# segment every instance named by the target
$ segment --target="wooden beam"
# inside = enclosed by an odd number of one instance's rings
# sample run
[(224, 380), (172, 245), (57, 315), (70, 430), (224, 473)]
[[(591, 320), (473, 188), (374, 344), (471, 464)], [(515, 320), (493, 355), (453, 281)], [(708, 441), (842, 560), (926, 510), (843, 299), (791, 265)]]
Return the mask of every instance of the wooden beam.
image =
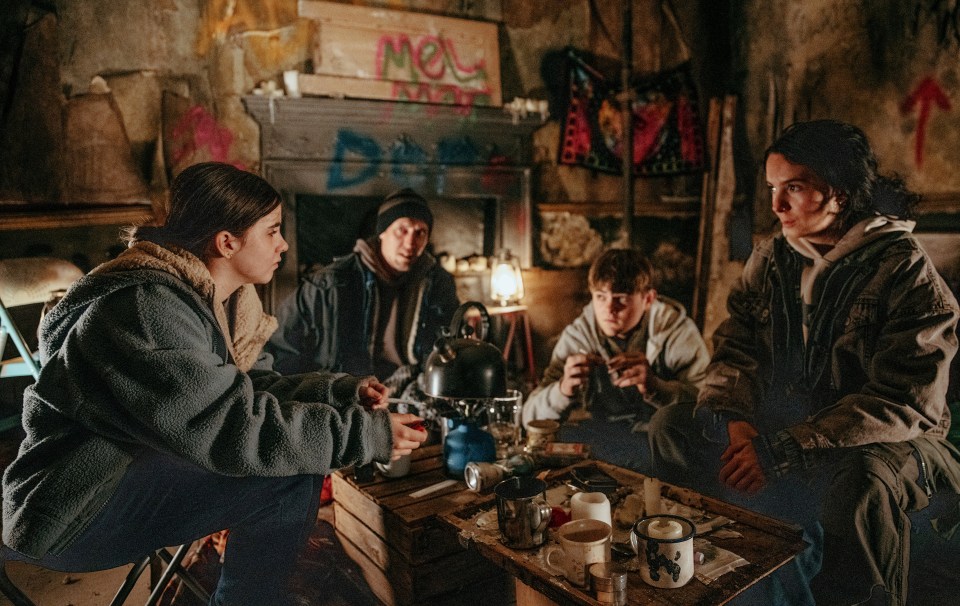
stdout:
[(692, 316), (702, 332), (708, 288), (713, 217), (715, 205), (714, 193), (719, 156), (718, 151), (719, 147), (721, 116), (721, 99), (711, 98), (709, 104), (706, 140), (709, 165), (703, 175), (700, 216), (693, 299)]

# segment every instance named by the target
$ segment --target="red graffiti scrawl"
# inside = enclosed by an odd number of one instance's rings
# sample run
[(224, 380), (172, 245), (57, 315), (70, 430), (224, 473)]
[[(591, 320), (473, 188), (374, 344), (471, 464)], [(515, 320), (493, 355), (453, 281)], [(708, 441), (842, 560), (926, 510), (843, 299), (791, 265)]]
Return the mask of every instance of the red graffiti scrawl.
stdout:
[(926, 77), (903, 102), (900, 109), (902, 113), (907, 114), (913, 111), (915, 107), (919, 104), (919, 112), (917, 121), (915, 145), (915, 162), (918, 169), (922, 164), (926, 127), (930, 117), (931, 107), (934, 103), (942, 110), (947, 111), (951, 109), (950, 101), (938, 83), (931, 77)]

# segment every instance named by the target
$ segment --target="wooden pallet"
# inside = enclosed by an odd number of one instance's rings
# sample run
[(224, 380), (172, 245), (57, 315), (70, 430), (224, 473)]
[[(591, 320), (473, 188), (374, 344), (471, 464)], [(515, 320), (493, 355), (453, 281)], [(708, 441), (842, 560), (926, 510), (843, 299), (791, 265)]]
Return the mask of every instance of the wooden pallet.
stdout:
[(422, 603), (454, 605), (483, 602), (501, 604), (512, 602), (510, 577), (475, 551), (462, 546), (455, 531), (438, 521), (438, 516), (472, 504), (488, 501), (493, 497), (470, 492), (462, 481), (420, 498), (413, 498), (409, 494), (448, 479), (443, 472), (439, 446), (431, 446), (414, 452), (410, 475), (396, 479), (383, 478), (378, 474), (372, 482), (356, 482), (351, 468), (333, 474), (335, 527), (346, 552), (361, 568), (366, 580), (379, 599), (389, 606), (403, 606)]

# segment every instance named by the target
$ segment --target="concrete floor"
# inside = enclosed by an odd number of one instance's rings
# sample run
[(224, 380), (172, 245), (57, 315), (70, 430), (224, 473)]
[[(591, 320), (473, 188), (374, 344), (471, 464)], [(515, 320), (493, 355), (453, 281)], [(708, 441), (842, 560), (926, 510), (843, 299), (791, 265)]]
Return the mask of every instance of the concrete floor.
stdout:
[[(111, 600), (117, 588), (121, 585), (129, 567), (124, 567), (102, 572), (82, 574), (68, 574), (49, 571), (18, 562), (11, 562), (7, 568), (8, 576), (39, 606), (102, 606)], [(144, 575), (131, 595), (130, 603), (144, 603), (149, 595), (147, 575)], [(7, 606), (12, 602), (0, 595), (0, 605)]]

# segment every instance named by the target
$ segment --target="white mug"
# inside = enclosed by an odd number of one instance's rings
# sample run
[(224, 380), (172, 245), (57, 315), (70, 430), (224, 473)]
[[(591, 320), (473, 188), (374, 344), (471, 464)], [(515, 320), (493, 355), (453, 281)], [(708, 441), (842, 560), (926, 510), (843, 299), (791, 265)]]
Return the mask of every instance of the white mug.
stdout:
[(674, 515), (660, 514), (642, 518), (636, 522), (630, 536), (631, 542), (638, 556), (641, 578), (649, 585), (661, 588), (675, 588), (682, 587), (692, 578), (694, 570), (693, 541), (695, 533), (695, 525), (689, 519)]
[(559, 545), (550, 546), (545, 553), (546, 565), (557, 574), (561, 574), (572, 584), (586, 588), (589, 579), (588, 571), (591, 564), (611, 561), (611, 545), (612, 527), (605, 522), (592, 519), (581, 519), (565, 523), (556, 531), (559, 539)]
[(405, 476), (409, 473), (411, 465), (411, 455), (407, 454), (386, 464), (378, 462), (375, 465), (382, 475), (389, 478), (397, 478)]
[(611, 507), (610, 501), (604, 493), (600, 492), (577, 492), (571, 498), (571, 516), (572, 520), (585, 519), (593, 519), (603, 521), (612, 526)]

